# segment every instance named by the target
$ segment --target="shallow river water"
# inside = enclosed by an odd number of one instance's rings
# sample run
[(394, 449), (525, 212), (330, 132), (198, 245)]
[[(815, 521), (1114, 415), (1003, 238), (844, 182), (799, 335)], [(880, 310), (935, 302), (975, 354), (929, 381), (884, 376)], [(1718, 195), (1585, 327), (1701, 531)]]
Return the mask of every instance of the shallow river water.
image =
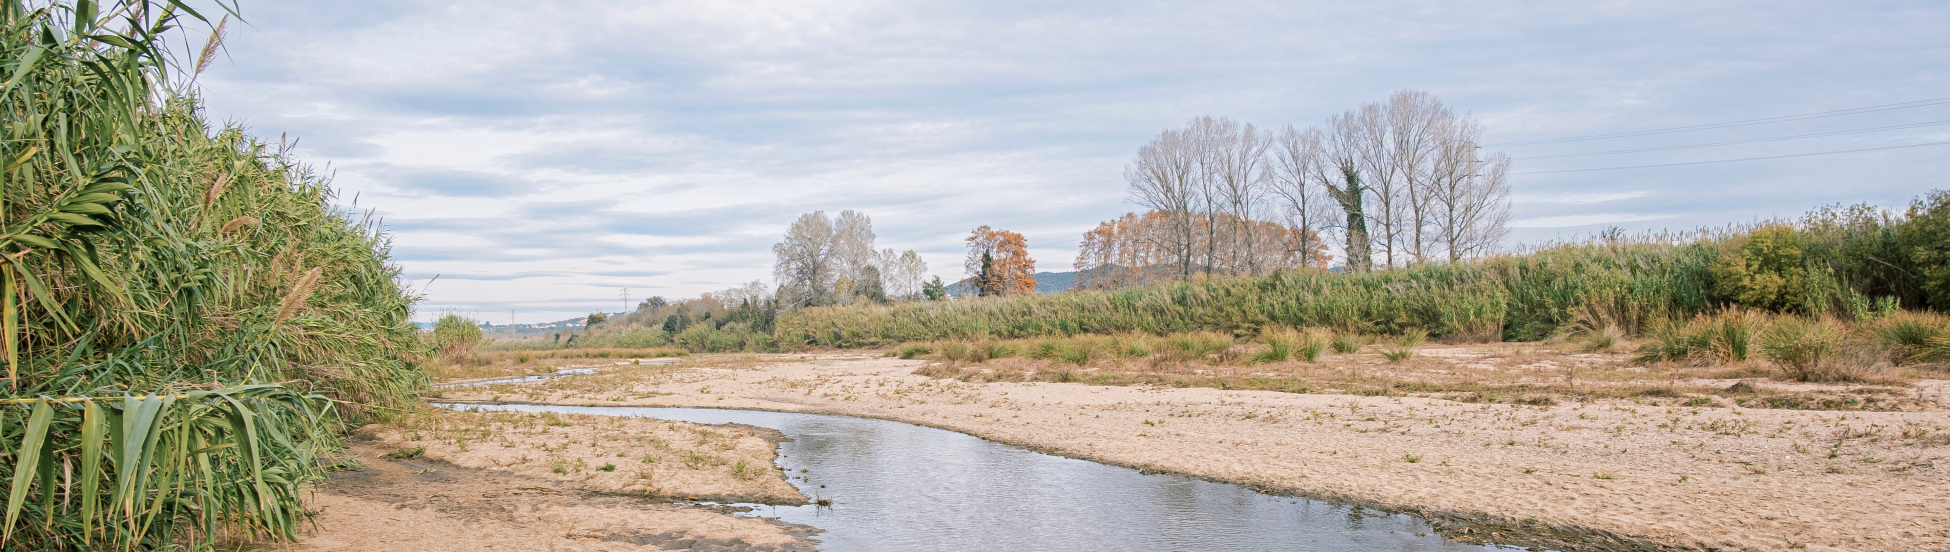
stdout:
[(820, 549), (828, 551), (1014, 550), (1111, 551), (1429, 551), (1510, 550), (1514, 548), (1456, 543), (1437, 536), (1425, 520), (1303, 499), (1265, 495), (1240, 486), (1202, 481), (1183, 476), (1141, 474), (1137, 470), (1038, 453), (954, 432), (890, 421), (829, 415), (705, 409), (512, 405), (449, 405), (453, 407), (643, 417), (710, 424), (739, 423), (779, 430), (793, 440), (781, 444), (779, 463), (806, 496), (831, 500), (831, 506), (755, 506), (750, 514), (822, 528)]

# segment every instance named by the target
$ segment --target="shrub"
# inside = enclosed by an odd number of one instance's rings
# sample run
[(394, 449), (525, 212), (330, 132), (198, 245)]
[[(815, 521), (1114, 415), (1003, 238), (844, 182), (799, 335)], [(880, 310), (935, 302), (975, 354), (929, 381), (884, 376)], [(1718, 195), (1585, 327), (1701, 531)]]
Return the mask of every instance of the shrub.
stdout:
[(1950, 310), (1950, 190), (1935, 190), (1912, 203), (1907, 212), (1907, 219), (1898, 228), (1898, 240), (1918, 274), (1919, 285), (1929, 305), (1940, 310)]
[(1778, 311), (1801, 308), (1805, 302), (1804, 294), (1807, 286), (1806, 262), (1799, 236), (1793, 227), (1781, 224), (1762, 226), (1743, 236), (1738, 236), (1723, 244), (1723, 253), (1710, 265), (1714, 291), (1721, 299), (1730, 300), (1747, 307)]

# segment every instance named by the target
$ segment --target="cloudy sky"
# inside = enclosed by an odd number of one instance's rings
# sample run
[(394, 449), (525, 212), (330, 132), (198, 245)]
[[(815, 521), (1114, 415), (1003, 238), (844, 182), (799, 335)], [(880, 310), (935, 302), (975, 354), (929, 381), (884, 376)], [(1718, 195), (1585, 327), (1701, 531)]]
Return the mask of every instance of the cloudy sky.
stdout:
[[(1265, 126), (1308, 125), (1403, 89), (1424, 89), (1486, 122), (1489, 142), (1516, 158), (1514, 245), (1588, 234), (1613, 225), (1632, 230), (1683, 229), (1798, 215), (1813, 206), (1842, 202), (1900, 206), (1926, 190), (1949, 185), (1950, 138), (1950, 4), (1939, 2), (1136, 2), (975, 2), (245, 1), (223, 58), (199, 78), (211, 118), (244, 125), (260, 136), (299, 138), (301, 157), (333, 172), (344, 202), (383, 215), (408, 278), (425, 294), (420, 319), (452, 311), (527, 324), (622, 307), (618, 295), (684, 297), (770, 277), (770, 246), (802, 212), (854, 209), (871, 214), (881, 247), (918, 250), (945, 280), (960, 277), (961, 238), (981, 224), (1025, 233), (1042, 270), (1068, 270), (1081, 232), (1131, 209), (1121, 169), (1142, 142), (1197, 115), (1221, 116)], [(1720, 128), (1562, 141), (1759, 119), (1767, 121)], [(1852, 150), (1872, 151), (1746, 161), (1587, 171)]]

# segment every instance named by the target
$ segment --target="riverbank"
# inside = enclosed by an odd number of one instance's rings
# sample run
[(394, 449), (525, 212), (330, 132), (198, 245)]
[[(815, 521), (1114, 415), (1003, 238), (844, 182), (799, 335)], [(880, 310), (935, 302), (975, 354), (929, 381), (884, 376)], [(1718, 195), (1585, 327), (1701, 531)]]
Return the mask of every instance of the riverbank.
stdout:
[(316, 515), (296, 543), (265, 543), (254, 550), (307, 551), (413, 550), (417, 552), (455, 552), (475, 550), (613, 552), (680, 549), (726, 551), (814, 551), (816, 528), (734, 515), (735, 509), (684, 504), (695, 501), (798, 504), (807, 502), (773, 467), (778, 432), (757, 428), (595, 416), (433, 411), (387, 426), (369, 426), (356, 432), (337, 460), (342, 467), (311, 498), (309, 507)]
[(1451, 536), (1463, 539), (1584, 549), (1925, 550), (1950, 548), (1950, 477), (1945, 477), (1950, 425), (1941, 408), (1906, 412), (1766, 410), (1727, 405), (1657, 406), (1621, 400), (1550, 404), (1468, 403), (1436, 398), (1025, 382), (974, 382), (915, 375), (928, 362), (857, 357), (853, 360), (744, 357), (677, 366), (616, 366), (591, 375), (539, 383), (446, 390), (444, 400), (758, 409), (865, 416), (943, 428), (1056, 454), (1248, 485), (1274, 492), (1413, 513), (1453, 522)]

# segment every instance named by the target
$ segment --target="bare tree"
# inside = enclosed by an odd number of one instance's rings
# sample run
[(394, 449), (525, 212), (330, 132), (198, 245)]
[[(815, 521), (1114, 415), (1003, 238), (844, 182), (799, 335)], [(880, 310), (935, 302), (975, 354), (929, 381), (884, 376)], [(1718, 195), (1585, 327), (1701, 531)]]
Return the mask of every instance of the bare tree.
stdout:
[(869, 278), (868, 269), (874, 266), (874, 244), (876, 237), (872, 229), (872, 221), (865, 213), (850, 210), (841, 212), (833, 221), (834, 231), (833, 253), (838, 276), (849, 278), (855, 282), (856, 286), (865, 286), (868, 280), (873, 280), (874, 287), (879, 285), (877, 277)]
[[(1233, 270), (1243, 269), (1246, 274), (1258, 274), (1261, 268), (1257, 248), (1260, 244), (1256, 237), (1258, 225), (1253, 223), (1265, 192), (1267, 153), (1272, 141), (1252, 124), (1239, 125), (1228, 119), (1219, 119), (1208, 142), (1208, 156), (1214, 160), (1212, 175), (1216, 181), (1213, 186), (1217, 191), (1218, 206), (1231, 216), (1226, 218), (1228, 243), (1225, 249), (1232, 258), (1223, 263)], [(1222, 218), (1217, 216), (1207, 216), (1208, 220)]]
[(772, 247), (776, 257), (774, 276), (779, 283), (781, 302), (790, 307), (825, 305), (830, 302), (832, 287), (839, 276), (834, 257), (835, 233), (833, 222), (820, 210), (802, 216), (790, 226), (782, 241)]
[[(1298, 245), (1301, 252), (1315, 251), (1318, 231), (1336, 225), (1330, 221), (1333, 213), (1324, 189), (1315, 184), (1314, 174), (1325, 165), (1331, 163), (1322, 148), (1320, 132), (1316, 127), (1301, 131), (1289, 125), (1282, 129), (1274, 145), (1270, 147), (1270, 160), (1267, 172), (1270, 191), (1281, 203), (1289, 226), (1298, 233)], [(1314, 255), (1301, 255), (1302, 267), (1326, 268), (1312, 265)]]
[(1434, 234), (1448, 254), (1448, 261), (1454, 262), (1494, 251), (1508, 234), (1510, 157), (1500, 152), (1492, 154), (1480, 162), (1474, 158), (1475, 150), (1473, 138), (1448, 154), (1445, 164), (1461, 168), (1447, 178), (1437, 181), (1431, 201)]
[(1125, 168), (1125, 177), (1130, 186), (1131, 201), (1165, 214), (1171, 221), (1171, 243), (1166, 246), (1173, 251), (1181, 264), (1181, 277), (1189, 278), (1192, 274), (1193, 248), (1193, 211), (1198, 192), (1194, 173), (1196, 166), (1196, 152), (1184, 133), (1178, 130), (1167, 130), (1144, 146), (1140, 147), (1136, 159)]
[(894, 301), (908, 301), (919, 300), (922, 296), (922, 288), (927, 269), (926, 263), (912, 250), (897, 253), (891, 247), (875, 254), (875, 265), (879, 270), (882, 286), (888, 299)]
[(1442, 134), (1457, 118), (1434, 94), (1422, 91), (1402, 91), (1391, 95), (1387, 105), (1389, 160), (1405, 183), (1400, 189), (1403, 214), (1399, 236), (1407, 258), (1403, 264), (1419, 264), (1429, 260), (1434, 234), (1427, 231), (1432, 217), (1429, 212), (1432, 181), (1448, 136)]
[[(1190, 277), (1196, 270), (1211, 274), (1257, 274), (1288, 257), (1268, 256), (1262, 248), (1291, 242), (1309, 252), (1317, 231), (1338, 228), (1349, 271), (1370, 271), (1377, 261), (1393, 267), (1464, 258), (1495, 248), (1506, 233), (1508, 213), (1507, 157), (1479, 168), (1474, 157), (1480, 126), (1472, 119), (1458, 115), (1431, 93), (1402, 90), (1383, 102), (1372, 103), (1332, 116), (1324, 126), (1300, 130), (1288, 127), (1276, 136), (1226, 118), (1197, 117), (1181, 128), (1165, 130), (1143, 147), (1125, 172), (1133, 202), (1152, 209), (1140, 219), (1134, 214), (1086, 233), (1077, 265), (1112, 284), (1146, 276), (1116, 266), (1144, 258), (1147, 267), (1162, 267), (1155, 261), (1167, 257), (1178, 264), (1178, 278)], [(1261, 211), (1269, 197), (1278, 203), (1298, 241), (1262, 238)], [(1169, 220), (1167, 232), (1151, 221), (1155, 216)], [(1162, 236), (1159, 248), (1142, 243), (1153, 236)], [(1295, 253), (1303, 263), (1319, 256)], [(1336, 205), (1343, 222), (1331, 222)]]

